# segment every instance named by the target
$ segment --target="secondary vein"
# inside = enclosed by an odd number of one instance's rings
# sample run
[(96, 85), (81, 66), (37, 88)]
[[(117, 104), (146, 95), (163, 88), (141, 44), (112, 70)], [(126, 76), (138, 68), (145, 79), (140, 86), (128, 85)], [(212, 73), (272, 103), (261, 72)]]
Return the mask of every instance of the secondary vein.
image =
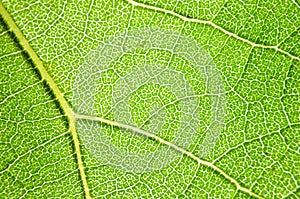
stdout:
[(229, 31), (217, 25), (211, 21), (197, 19), (193, 18), (189, 18), (179, 14), (171, 10), (169, 10), (162, 8), (149, 5), (137, 2), (133, 0), (125, 0), (133, 6), (135, 6), (148, 9), (150, 10), (154, 10), (160, 12), (172, 15), (179, 18), (183, 20), (183, 21), (209, 25), (219, 30), (229, 36), (244, 42), (254, 47), (258, 47), (266, 49), (272, 49), (281, 53), (293, 59), (300, 61), (300, 58), (296, 56), (295, 56), (290, 53), (279, 48), (277, 44), (277, 46), (269, 46), (255, 43)]
[(216, 166), (212, 163), (201, 159), (196, 156), (192, 153), (183, 148), (180, 147), (176, 145), (171, 142), (165, 140), (154, 134), (141, 129), (136, 127), (114, 121), (99, 117), (80, 114), (74, 113), (75, 118), (80, 119), (95, 121), (111, 125), (111, 126), (115, 126), (123, 129), (130, 130), (141, 135), (143, 135), (149, 138), (151, 138), (165, 145), (170, 147), (179, 152), (193, 159), (199, 163), (197, 164), (200, 164), (208, 167), (213, 169), (213, 170), (217, 172), (236, 186), (238, 190), (242, 191), (256, 198), (260, 199), (264, 198), (253, 192), (252, 191), (240, 185), (238, 181), (237, 181), (232, 177), (225, 173), (223, 170)]

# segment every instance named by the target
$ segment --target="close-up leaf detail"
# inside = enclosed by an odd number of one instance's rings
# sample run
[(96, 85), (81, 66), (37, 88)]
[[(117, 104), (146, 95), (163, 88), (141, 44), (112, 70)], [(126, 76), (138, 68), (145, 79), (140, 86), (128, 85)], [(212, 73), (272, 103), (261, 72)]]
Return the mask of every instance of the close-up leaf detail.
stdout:
[(2, 0), (0, 7), (0, 198), (214, 198), (290, 198), (300, 198), (300, 4), (299, 0), (233, 1), (170, 0), (156, 1), (150, 0), (28, 1)]

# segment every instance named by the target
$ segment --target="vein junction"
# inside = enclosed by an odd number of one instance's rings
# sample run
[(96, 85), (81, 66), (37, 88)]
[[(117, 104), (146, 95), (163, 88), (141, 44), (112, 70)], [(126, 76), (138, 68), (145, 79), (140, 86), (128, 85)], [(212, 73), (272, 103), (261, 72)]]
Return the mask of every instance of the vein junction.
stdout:
[(58, 87), (43, 65), (43, 63), (37, 55), (21, 31), (3, 5), (0, 1), (0, 13), (2, 17), (11, 31), (13, 32), (19, 43), (29, 56), (42, 78), (42, 80), (46, 82), (51, 90), (55, 96), (66, 116), (69, 122), (70, 127), (70, 131), (73, 139), (76, 157), (79, 170), (86, 198), (91, 198), (85, 172), (80, 149), (80, 145), (75, 126), (75, 119), (73, 115), (73, 112), (70, 106), (66, 100), (63, 94)]

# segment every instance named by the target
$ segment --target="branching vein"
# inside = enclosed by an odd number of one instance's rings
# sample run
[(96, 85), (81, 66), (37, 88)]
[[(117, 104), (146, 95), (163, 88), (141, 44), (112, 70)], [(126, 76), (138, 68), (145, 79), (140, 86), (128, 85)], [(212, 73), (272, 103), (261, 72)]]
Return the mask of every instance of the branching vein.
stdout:
[[(85, 193), (85, 198), (91, 198), (85, 172), (81, 154), (79, 141), (75, 126), (76, 119), (80, 119), (96, 121), (121, 128), (130, 130), (153, 139), (178, 151), (195, 160), (199, 164), (209, 167), (221, 175), (237, 187), (237, 189), (257, 198), (263, 198), (257, 194), (253, 192), (249, 189), (244, 187), (232, 177), (227, 174), (213, 163), (205, 161), (199, 158), (192, 153), (174, 144), (159, 137), (154, 134), (133, 126), (128, 125), (98, 117), (78, 114), (74, 113), (72, 109), (64, 97), (64, 96), (52, 78), (45, 69), (41, 60), (34, 51), (25, 37), (1, 2), (0, 3), (0, 13), (4, 20), (19, 42), (23, 49), (29, 56), (42, 77), (42, 81), (45, 81), (55, 96), (66, 116), (69, 122), (71, 135), (73, 139), (76, 156), (81, 178)], [(300, 61), (300, 58), (293, 55), (288, 52), (281, 49), (277, 46), (269, 46), (255, 43), (239, 36), (215, 24), (211, 21), (189, 18), (181, 15), (173, 11), (133, 1), (134, 0), (127, 0), (131, 5), (161, 12), (169, 14), (179, 18), (187, 22), (206, 24), (211, 26), (229, 36), (244, 42), (254, 47), (258, 47), (268, 49), (272, 49), (281, 53), (293, 59)]]
[(19, 43), (29, 56), (39, 72), (42, 78), (42, 80), (46, 82), (51, 90), (55, 96), (66, 116), (69, 122), (70, 127), (70, 131), (73, 139), (76, 156), (81, 178), (85, 193), (86, 198), (91, 198), (90, 195), (83, 164), (79, 141), (75, 126), (75, 119), (73, 115), (73, 111), (68, 103), (65, 99), (63, 94), (58, 87), (52, 78), (45, 69), (41, 60), (37, 55), (30, 45), (28, 41), (25, 37), (3, 5), (0, 1), (0, 13), (2, 17), (19, 42)]

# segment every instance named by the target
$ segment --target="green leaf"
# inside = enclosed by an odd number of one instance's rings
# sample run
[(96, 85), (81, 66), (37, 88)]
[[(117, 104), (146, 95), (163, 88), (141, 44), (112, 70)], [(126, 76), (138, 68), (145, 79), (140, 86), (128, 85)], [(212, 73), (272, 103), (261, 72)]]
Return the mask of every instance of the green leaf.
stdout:
[(300, 198), (300, 193), (300, 28), (300, 7), (298, 1), (183, 1), (168, 0), (160, 1), (127, 1), (55, 1), (4, 1), (0, 6), (0, 175), (0, 198)]

